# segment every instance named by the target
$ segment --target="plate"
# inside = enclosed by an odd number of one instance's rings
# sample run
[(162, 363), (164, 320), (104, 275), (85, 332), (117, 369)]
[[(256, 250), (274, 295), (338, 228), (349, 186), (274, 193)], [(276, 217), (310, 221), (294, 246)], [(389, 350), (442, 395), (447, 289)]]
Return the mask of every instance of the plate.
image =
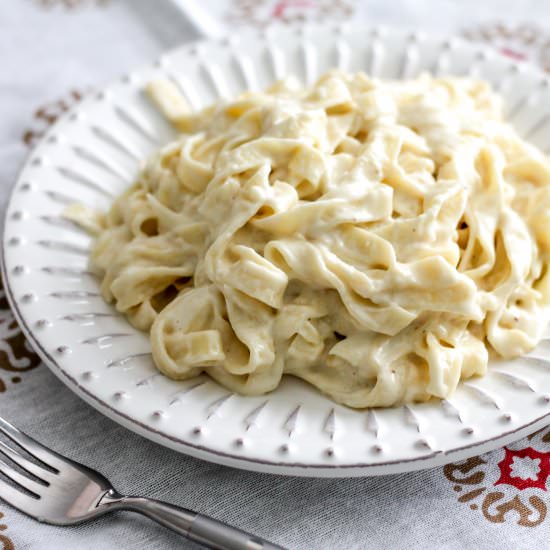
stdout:
[(544, 341), (526, 358), (491, 363), (487, 377), (464, 382), (448, 400), (384, 410), (356, 411), (337, 405), (298, 379), (286, 377), (277, 391), (261, 397), (243, 397), (229, 392), (205, 376), (184, 382), (172, 381), (157, 372), (152, 362), (148, 336), (135, 330), (101, 298), (97, 282), (86, 269), (91, 239), (59, 215), (67, 204), (77, 202), (103, 209), (132, 181), (143, 158), (174, 136), (174, 132), (143, 96), (143, 87), (151, 78), (165, 76), (176, 82), (194, 109), (246, 89), (259, 89), (290, 73), (309, 83), (327, 69), (363, 70), (384, 78), (409, 78), (425, 70), (438, 74), (482, 76), (505, 97), (507, 113), (522, 135), (547, 151), (550, 147), (549, 78), (534, 68), (505, 58), (492, 51), (455, 40), (446, 40), (396, 30), (317, 26), (244, 33), (236, 39), (191, 43), (162, 56), (152, 65), (135, 71), (83, 101), (54, 125), (28, 159), (13, 189), (6, 214), (3, 241), (3, 276), (8, 299), (28, 339), (47, 365), (73, 391), (110, 418), (149, 439), (195, 457), (245, 469), (289, 475), (337, 477), (386, 474), (431, 467), (482, 453), (515, 440), (550, 423), (550, 341)]

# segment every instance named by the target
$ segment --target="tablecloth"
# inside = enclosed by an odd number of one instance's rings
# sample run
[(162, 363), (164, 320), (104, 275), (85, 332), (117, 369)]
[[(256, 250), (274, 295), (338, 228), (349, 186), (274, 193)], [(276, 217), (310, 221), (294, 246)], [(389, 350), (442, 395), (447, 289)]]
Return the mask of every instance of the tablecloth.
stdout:
[[(550, 428), (507, 447), (469, 460), (426, 471), (374, 478), (329, 480), (283, 477), (246, 472), (207, 463), (170, 451), (123, 429), (82, 402), (42, 365), (22, 336), (2, 293), (0, 297), (0, 414), (56, 450), (103, 472), (122, 493), (142, 494), (192, 508), (261, 535), (291, 549), (361, 549), (462, 548), (495, 549), (549, 548), (550, 536), (548, 477), (550, 473)], [(127, 0), (4, 0), (0, 5), (0, 206), (2, 210), (19, 167), (46, 127), (90, 89), (97, 88), (114, 77), (157, 56), (163, 50), (198, 37), (188, 20), (167, 1)], [(472, 40), (489, 42), (514, 59), (528, 58), (550, 71), (550, 6), (541, 0), (508, 1), (486, 0), (368, 0), (206, 0), (201, 3), (222, 24), (234, 30), (241, 25), (262, 27), (274, 21), (293, 25), (305, 20), (351, 20), (460, 34)], [(122, 513), (69, 529), (39, 524), (0, 501), (0, 547), (4, 550), (41, 549), (189, 549), (197, 547), (140, 516)]]

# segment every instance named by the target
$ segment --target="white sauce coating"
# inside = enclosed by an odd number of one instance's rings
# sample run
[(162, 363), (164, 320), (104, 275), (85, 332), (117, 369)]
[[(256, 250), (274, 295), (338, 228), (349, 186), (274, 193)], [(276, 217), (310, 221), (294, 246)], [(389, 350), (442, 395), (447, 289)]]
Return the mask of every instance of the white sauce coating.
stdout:
[(169, 82), (152, 82), (148, 92), (182, 135), (150, 158), (136, 183), (116, 200), (109, 213), (100, 218), (70, 207), (66, 214), (98, 232), (90, 263), (102, 279), (101, 293), (138, 328), (150, 332), (154, 362), (170, 378), (186, 379), (204, 372), (233, 391), (254, 396), (276, 389), (284, 373), (304, 379), (338, 402), (353, 407), (388, 406), (452, 394), (460, 379), (484, 374), (490, 353), (513, 358), (535, 347), (547, 322), (550, 297), (548, 268), (550, 239), (550, 166), (541, 151), (523, 141), (502, 119), (500, 101), (485, 82), (470, 79), (422, 77), (406, 81), (380, 81), (361, 74), (330, 72), (308, 89), (289, 81), (278, 83), (264, 93), (248, 93), (193, 114)]

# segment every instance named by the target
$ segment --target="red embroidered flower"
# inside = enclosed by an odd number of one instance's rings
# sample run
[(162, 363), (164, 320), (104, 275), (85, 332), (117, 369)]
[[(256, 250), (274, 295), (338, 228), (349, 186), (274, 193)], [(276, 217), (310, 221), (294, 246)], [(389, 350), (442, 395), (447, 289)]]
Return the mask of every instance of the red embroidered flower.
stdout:
[(308, 8), (315, 7), (315, 3), (307, 0), (282, 0), (277, 2), (272, 11), (272, 17), (279, 18), (285, 15), (285, 11), (289, 8)]
[(530, 447), (515, 451), (504, 447), (505, 456), (498, 464), (501, 473), (500, 478), (496, 481), (494, 485), (504, 484), (511, 485), (520, 490), (531, 488), (538, 488), (546, 492), (546, 485), (547, 479), (550, 474), (550, 453), (542, 453)]

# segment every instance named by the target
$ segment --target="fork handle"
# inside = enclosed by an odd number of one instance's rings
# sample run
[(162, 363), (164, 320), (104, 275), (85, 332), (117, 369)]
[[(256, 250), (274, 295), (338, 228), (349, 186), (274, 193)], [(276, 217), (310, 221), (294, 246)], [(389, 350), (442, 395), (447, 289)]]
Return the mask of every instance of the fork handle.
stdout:
[(285, 549), (239, 529), (230, 526), (220, 521), (177, 506), (149, 498), (129, 496), (120, 496), (113, 493), (107, 493), (102, 499), (99, 507), (105, 506), (114, 510), (125, 510), (137, 512), (178, 533), (189, 539), (215, 550), (285, 550)]

